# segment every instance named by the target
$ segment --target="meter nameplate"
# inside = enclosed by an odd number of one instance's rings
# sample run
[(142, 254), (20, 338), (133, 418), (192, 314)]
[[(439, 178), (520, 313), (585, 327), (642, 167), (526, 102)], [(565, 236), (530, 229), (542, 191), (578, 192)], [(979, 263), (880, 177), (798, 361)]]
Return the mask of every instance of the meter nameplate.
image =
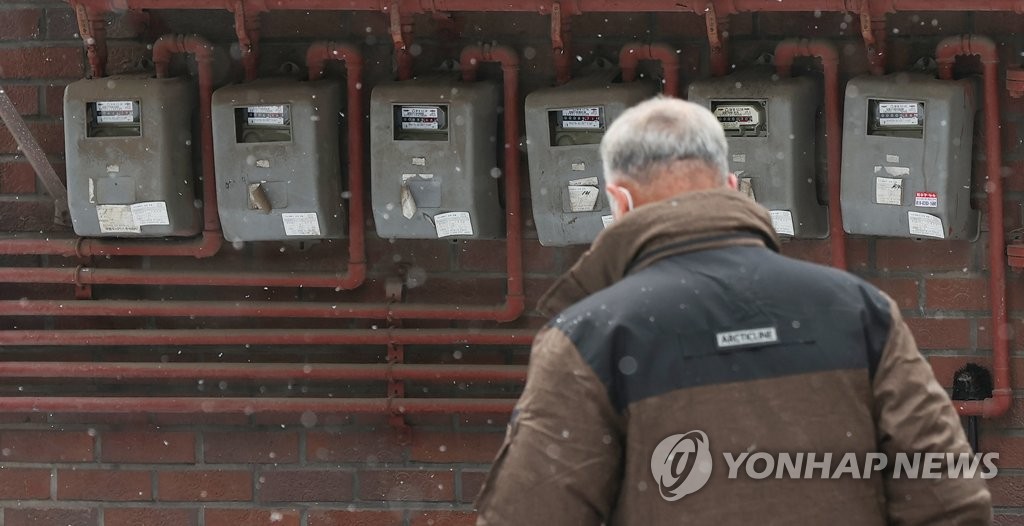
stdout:
[(453, 236), (473, 236), (473, 230), (471, 217), (468, 212), (447, 212), (449, 213), (438, 214), (433, 217), (438, 238)]
[(908, 229), (910, 234), (938, 238), (944, 238), (944, 230), (941, 218), (934, 215), (912, 211), (908, 211)]
[(400, 109), (401, 130), (428, 131), (435, 131), (445, 129), (444, 113), (439, 106), (402, 106)]
[(876, 177), (875, 200), (876, 204), (891, 205), (902, 205), (903, 180), (899, 179), (883, 177)]
[(776, 232), (781, 235), (795, 235), (795, 231), (793, 219), (791, 211), (787, 210), (771, 210), (770, 215), (773, 227)]
[(321, 232), (319, 226), (318, 215), (314, 212), (306, 213), (282, 213), (281, 218), (286, 236), (320, 236)]
[(575, 108), (568, 108), (559, 110), (559, 120), (560, 126), (564, 129), (598, 130), (604, 128), (604, 123), (602, 117), (602, 112), (600, 107), (579, 107)]
[(138, 116), (135, 110), (136, 103), (132, 101), (99, 101), (95, 103), (96, 121), (99, 124), (138, 123)]
[(259, 105), (255, 106), (247, 106), (246, 113), (247, 124), (258, 126), (282, 126), (288, 124), (288, 105)]
[(762, 124), (761, 115), (761, 109), (756, 106), (752, 103), (730, 103), (728, 104), (720, 103), (714, 109), (714, 114), (725, 130), (740, 130), (744, 128), (749, 128), (756, 127)]
[(883, 127), (890, 126), (915, 126), (919, 125), (921, 121), (920, 108), (918, 103), (914, 102), (879, 102), (877, 106), (878, 116), (878, 125)]

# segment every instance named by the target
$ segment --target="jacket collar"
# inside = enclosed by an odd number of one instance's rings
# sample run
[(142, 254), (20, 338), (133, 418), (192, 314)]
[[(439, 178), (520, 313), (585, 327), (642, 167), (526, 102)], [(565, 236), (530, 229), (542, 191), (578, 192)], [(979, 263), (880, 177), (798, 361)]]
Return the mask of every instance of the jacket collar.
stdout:
[(551, 317), (584, 298), (661, 259), (678, 254), (728, 246), (761, 245), (778, 252), (779, 244), (768, 211), (740, 192), (726, 188), (683, 193), (673, 198), (639, 207), (603, 231), (569, 271), (558, 279), (539, 301), (538, 311)]

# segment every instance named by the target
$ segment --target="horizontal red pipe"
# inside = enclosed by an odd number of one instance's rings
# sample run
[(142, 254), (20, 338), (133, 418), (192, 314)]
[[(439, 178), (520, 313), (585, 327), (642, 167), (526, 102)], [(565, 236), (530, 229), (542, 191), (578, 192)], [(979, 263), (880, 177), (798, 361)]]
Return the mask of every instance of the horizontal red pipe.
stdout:
[(0, 267), (0, 283), (36, 283), (94, 285), (112, 285), (139, 284), (155, 286), (195, 286), (286, 287), (335, 288), (346, 291), (349, 273), (308, 273), (300, 271), (280, 272), (239, 272), (208, 270), (192, 270), (188, 271), (133, 269), (108, 269), (84, 267), (49, 268)]
[(488, 330), (475, 332), (471, 329), (398, 329), (386, 330), (296, 329), (200, 329), (196, 330), (14, 330), (0, 331), (0, 346), (35, 346), (58, 345), (93, 346), (183, 345), (385, 345), (390, 343), (413, 345), (527, 345), (531, 343), (536, 331), (528, 330)]
[(526, 366), (501, 365), (371, 364), (292, 364), (210, 363), (60, 362), (0, 362), (0, 378), (64, 379), (115, 380), (186, 380), (201, 379), (251, 381), (298, 380), (327, 381), (370, 381), (390, 379), (416, 381), (494, 381), (523, 382), (526, 376)]
[(189, 256), (199, 258), (211, 257), (219, 251), (223, 243), (223, 239), (219, 231), (204, 231), (201, 236), (189, 239), (119, 240), (56, 237), (18, 234), (12, 237), (0, 238), (0, 255), (51, 255), (67, 257), (108, 256)]
[(262, 413), (380, 413), (417, 414), (432, 413), (436, 414), (457, 413), (509, 413), (516, 403), (515, 399), (381, 398), (354, 398), (342, 399), (320, 398), (208, 398), (190, 397), (176, 398), (154, 397), (0, 397), (0, 412), (14, 412), (127, 413), (138, 412), (168, 414), (229, 413), (253, 414)]

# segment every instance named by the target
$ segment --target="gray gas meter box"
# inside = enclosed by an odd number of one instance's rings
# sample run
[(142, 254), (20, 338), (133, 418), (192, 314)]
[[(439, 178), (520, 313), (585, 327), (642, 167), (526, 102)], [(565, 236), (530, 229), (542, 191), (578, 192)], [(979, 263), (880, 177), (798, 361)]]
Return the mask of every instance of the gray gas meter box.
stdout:
[(201, 207), (196, 199), (192, 151), (192, 121), (195, 102), (192, 84), (183, 78), (156, 79), (145, 76), (115, 76), (103, 78), (81, 80), (67, 85), (64, 96), (65, 135), (69, 208), (75, 233), (80, 236), (111, 237), (141, 237), (190, 236), (198, 233), (201, 226)]
[(973, 80), (945, 81), (923, 75), (903, 73), (885, 76), (868, 76), (851, 79), (846, 89), (842, 173), (842, 213), (845, 232), (856, 234), (920, 238), (975, 239), (979, 232), (979, 212), (971, 208), (970, 195), (974, 119), (976, 114), (976, 87)]
[(340, 143), (341, 86), (335, 81), (299, 81), (283, 79), (267, 79), (220, 88), (213, 95), (213, 122), (219, 214), (225, 239), (231, 241), (299, 240), (342, 237), (345, 225), (341, 182)]
[(740, 189), (770, 210), (773, 226), (779, 235), (801, 238), (825, 238), (828, 234), (828, 209), (819, 202), (816, 169), (817, 112), (821, 99), (821, 91), (816, 81), (807, 77), (779, 78), (767, 70), (755, 69), (722, 77), (696, 81), (689, 87), (689, 99), (710, 109), (722, 125), (727, 136), (730, 168), (740, 180)]
[(498, 194), (500, 172), (496, 161), (497, 149), (499, 88), (491, 82), (468, 83), (446, 78), (428, 78), (381, 84), (374, 88), (371, 97), (371, 181), (372, 204), (377, 234), (383, 238), (422, 238), (477, 239), (500, 238), (504, 232), (504, 216)]
[(648, 82), (612, 83), (613, 74), (605, 74), (573, 80), (562, 86), (535, 91), (527, 96), (525, 106), (533, 214), (540, 243), (546, 246), (559, 246), (590, 243), (612, 219), (610, 207), (604, 195), (604, 179), (599, 150), (599, 144), (609, 124), (627, 108), (656, 94), (657, 86)]

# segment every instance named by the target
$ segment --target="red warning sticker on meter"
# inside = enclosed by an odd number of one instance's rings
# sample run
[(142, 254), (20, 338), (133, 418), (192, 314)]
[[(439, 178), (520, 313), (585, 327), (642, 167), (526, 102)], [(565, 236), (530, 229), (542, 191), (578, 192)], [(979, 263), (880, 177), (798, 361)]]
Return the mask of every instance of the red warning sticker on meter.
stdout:
[(926, 207), (937, 208), (937, 200), (938, 198), (937, 193), (931, 192), (916, 192), (915, 197), (915, 206), (920, 207)]

